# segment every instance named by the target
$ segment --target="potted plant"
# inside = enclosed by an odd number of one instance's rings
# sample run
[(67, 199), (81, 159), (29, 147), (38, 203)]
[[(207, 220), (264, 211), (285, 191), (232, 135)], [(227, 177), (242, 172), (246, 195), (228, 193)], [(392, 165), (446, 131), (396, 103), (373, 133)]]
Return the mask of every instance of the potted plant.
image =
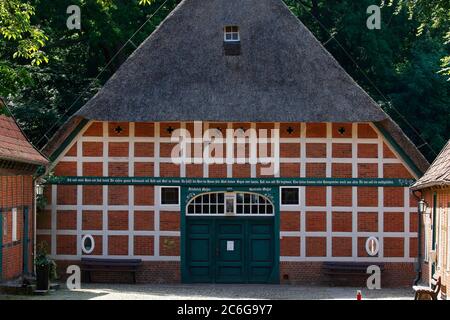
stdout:
[(46, 291), (49, 290), (50, 280), (51, 278), (55, 278), (56, 270), (56, 265), (54, 261), (48, 258), (48, 256), (45, 242), (41, 242), (37, 247), (36, 257), (35, 260), (36, 272), (37, 290), (42, 290)]

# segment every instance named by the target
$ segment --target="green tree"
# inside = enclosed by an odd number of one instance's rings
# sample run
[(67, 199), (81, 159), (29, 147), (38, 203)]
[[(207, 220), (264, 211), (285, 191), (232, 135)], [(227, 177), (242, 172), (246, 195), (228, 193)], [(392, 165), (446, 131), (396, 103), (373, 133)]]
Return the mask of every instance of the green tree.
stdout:
[[(23, 58), (13, 58), (17, 42), (1, 37), (0, 48), (0, 95), (8, 96), (14, 113), (31, 139), (40, 146), (46, 142), (45, 133), (49, 138), (63, 122), (83, 105), (101, 87), (142, 41), (148, 37), (181, 0), (84, 0), (27, 0), (35, 10), (30, 19), (30, 24), (38, 27), (48, 37), (42, 50), (50, 60), (38, 66)], [(424, 21), (417, 13), (412, 16), (405, 10), (399, 10), (395, 5), (382, 7), (382, 30), (367, 30), (367, 7), (382, 0), (284, 0), (290, 8), (315, 35), (355, 80), (394, 118), (430, 161), (436, 154), (427, 146), (429, 145), (437, 152), (450, 137), (450, 105), (449, 82), (437, 73), (441, 68), (441, 58), (449, 55), (448, 48), (442, 40), (448, 30), (445, 21), (428, 28), (418, 38), (417, 33)], [(81, 30), (70, 30), (66, 29), (66, 7), (73, 4), (81, 7)], [(429, 0), (438, 3), (445, 2)]]
[(431, 162), (450, 136), (450, 87), (445, 77), (436, 74), (440, 69), (440, 58), (449, 53), (441, 39), (442, 32), (439, 27), (417, 38), (417, 32), (422, 22), (404, 10), (399, 11), (396, 6), (382, 6), (382, 23), (381, 30), (370, 30), (366, 27), (367, 7), (374, 4), (374, 0), (361, 0), (357, 1), (345, 0), (328, 1), (324, 0), (285, 0), (292, 12), (300, 18), (355, 80), (362, 86), (401, 127)]
[[(446, 0), (417, 0), (413, 1), (405, 0), (383, 0), (381, 4), (391, 6), (396, 6), (397, 13), (403, 10), (407, 10), (411, 19), (417, 19), (420, 23), (417, 34), (420, 36), (427, 30), (432, 30), (442, 36), (444, 44), (450, 44), (450, 1)], [(442, 65), (441, 73), (450, 76), (450, 54), (448, 54), (441, 59)]]
[[(64, 121), (80, 108), (89, 98), (93, 96), (142, 41), (146, 39), (167, 14), (176, 6), (179, 1), (169, 0), (166, 5), (158, 11), (157, 15), (150, 17), (165, 1), (159, 0), (143, 3), (138, 0), (131, 1), (109, 0), (61, 0), (55, 1), (33, 0), (32, 4), (36, 9), (35, 19), (50, 39), (46, 42), (45, 51), (49, 58), (49, 63), (38, 66), (26, 66), (30, 70), (28, 83), (19, 85), (18, 89), (13, 91), (9, 100), (14, 113), (26, 133), (38, 147), (42, 147)], [(81, 10), (81, 30), (67, 30), (66, 23), (68, 16), (66, 10), (69, 5), (78, 5)]]
[(39, 65), (48, 61), (48, 56), (41, 50), (48, 39), (44, 32), (37, 25), (32, 23), (32, 18), (35, 14), (35, 9), (31, 4), (16, 0), (2, 0), (0, 3), (0, 96), (8, 97), (12, 93), (16, 92), (30, 83), (30, 69), (27, 65)]
[(35, 9), (31, 4), (17, 0), (2, 0), (0, 3), (0, 36), (9, 41), (12, 41), (15, 49), (13, 56), (15, 58), (23, 58), (31, 61), (31, 64), (39, 65), (43, 62), (48, 62), (48, 59), (45, 54), (41, 49), (45, 45), (45, 41), (49, 39), (40, 28), (32, 23), (31, 19), (35, 14)]

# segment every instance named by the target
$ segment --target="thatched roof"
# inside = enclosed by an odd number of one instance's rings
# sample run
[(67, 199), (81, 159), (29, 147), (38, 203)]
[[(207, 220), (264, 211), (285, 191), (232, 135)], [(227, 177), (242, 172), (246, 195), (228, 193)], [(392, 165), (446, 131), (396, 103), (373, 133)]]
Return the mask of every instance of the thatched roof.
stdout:
[(446, 145), (432, 164), (422, 178), (419, 179), (412, 187), (413, 190), (424, 189), (424, 188), (440, 186), (450, 186), (450, 139)]
[[(145, 40), (92, 100), (87, 103), (77, 114), (86, 118), (109, 121), (175, 121), (179, 120), (228, 121), (278, 121), (333, 122), (378, 121), (387, 118), (377, 105), (354, 81), (311, 33), (289, 10), (281, 0), (184, 0), (157, 30)], [(223, 28), (227, 25), (239, 25), (242, 49), (240, 56), (223, 56)]]
[[(184, 0), (164, 21), (153, 34), (148, 37), (101, 89), (74, 117), (106, 121), (192, 121), (279, 122), (389, 122), (388, 126), (397, 127), (370, 97), (346, 72), (305, 26), (295, 17), (281, 0)], [(223, 46), (223, 28), (228, 25), (239, 25), (241, 44), (241, 56), (225, 56)], [(423, 172), (429, 164), (401, 131), (401, 147), (411, 149), (410, 155), (418, 168)]]

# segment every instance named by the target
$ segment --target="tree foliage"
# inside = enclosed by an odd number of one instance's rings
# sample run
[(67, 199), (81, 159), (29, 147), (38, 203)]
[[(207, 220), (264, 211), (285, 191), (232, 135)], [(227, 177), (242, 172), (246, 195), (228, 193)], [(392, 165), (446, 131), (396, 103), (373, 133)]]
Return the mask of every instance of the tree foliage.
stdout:
[(0, 36), (9, 41), (13, 42), (14, 49), (13, 58), (23, 58), (31, 61), (31, 64), (38, 65), (44, 62), (48, 62), (48, 59), (44, 52), (41, 50), (48, 38), (39, 27), (31, 23), (31, 19), (35, 14), (35, 9), (31, 4), (23, 2), (19, 0), (2, 0), (0, 3)]
[[(150, 16), (164, 1), (153, 1), (140, 4), (136, 1), (103, 0), (60, 0), (56, 1), (38, 0), (29, 0), (35, 10), (34, 18), (48, 38), (43, 49), (49, 58), (49, 63), (34, 66), (24, 59), (13, 59), (10, 53), (11, 43), (2, 42), (0, 49), (0, 95), (6, 97), (18, 120), (29, 137), (38, 147), (42, 147), (63, 122), (81, 107), (100, 88), (135, 49), (154, 29), (173, 8), (177, 1), (169, 1), (167, 6), (158, 11), (164, 14), (154, 17), (128, 43), (128, 41), (139, 27), (145, 23)], [(68, 5), (78, 5), (81, 9), (81, 30), (69, 30), (66, 26), (66, 21), (69, 16), (66, 12)], [(1, 69), (4, 64), (8, 68)]]
[[(407, 11), (410, 19), (417, 19), (420, 23), (417, 32), (419, 36), (429, 29), (441, 36), (445, 45), (450, 44), (450, 1), (446, 0), (417, 0), (413, 1), (407, 0), (383, 0), (382, 5), (396, 6), (397, 14), (403, 10)], [(442, 69), (440, 73), (450, 76), (450, 55), (446, 55), (441, 59), (442, 65)]]
[[(366, 28), (367, 7), (374, 4), (374, 0), (284, 0), (291, 10), (315, 35), (347, 71), (397, 122), (430, 161), (450, 137), (450, 95), (448, 78), (439, 74), (443, 58), (450, 55), (445, 42), (448, 38), (448, 0), (419, 0), (415, 1), (389, 0), (382, 9), (382, 30), (370, 30)], [(23, 56), (13, 57), (21, 40), (33, 38), (33, 33), (24, 31), (9, 39), (2, 33), (0, 45), (0, 95), (7, 97), (16, 116), (31, 139), (41, 147), (63, 122), (93, 96), (142, 41), (147, 38), (167, 15), (172, 11), (181, 0), (29, 0), (27, 22), (19, 25), (19, 30), (40, 29), (45, 46), (38, 42), (40, 52), (48, 58), (48, 63), (37, 64)], [(66, 26), (67, 15), (66, 10), (69, 5), (78, 5), (81, 9), (81, 30), (68, 30)], [(3, 5), (0, 28), (12, 25), (15, 21)], [(425, 6), (426, 10), (405, 5), (412, 2)], [(9, 3), (24, 3), (18, 0), (5, 0)], [(5, 13), (11, 16), (6, 20)]]
[(445, 76), (439, 75), (441, 59), (450, 53), (442, 40), (442, 31), (437, 28), (418, 36), (417, 32), (423, 22), (399, 7), (386, 5), (381, 9), (382, 21), (381, 30), (370, 30), (366, 27), (367, 7), (374, 4), (374, 0), (340, 0), (336, 1), (316, 0), (284, 0), (291, 9), (311, 30), (346, 70), (383, 108), (401, 127), (426, 156), (431, 161), (450, 137), (450, 87)]

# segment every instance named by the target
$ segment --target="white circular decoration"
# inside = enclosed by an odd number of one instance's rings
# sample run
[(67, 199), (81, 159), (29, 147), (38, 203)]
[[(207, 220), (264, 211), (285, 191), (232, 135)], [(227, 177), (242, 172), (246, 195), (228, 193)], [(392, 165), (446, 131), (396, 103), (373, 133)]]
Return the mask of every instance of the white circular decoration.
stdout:
[(366, 240), (366, 242), (365, 246), (367, 254), (371, 256), (376, 256), (378, 253), (380, 248), (379, 241), (376, 237), (372, 236)]
[(95, 241), (93, 237), (91, 235), (87, 234), (82, 237), (81, 244), (82, 250), (84, 254), (91, 254), (93, 251), (95, 247)]

